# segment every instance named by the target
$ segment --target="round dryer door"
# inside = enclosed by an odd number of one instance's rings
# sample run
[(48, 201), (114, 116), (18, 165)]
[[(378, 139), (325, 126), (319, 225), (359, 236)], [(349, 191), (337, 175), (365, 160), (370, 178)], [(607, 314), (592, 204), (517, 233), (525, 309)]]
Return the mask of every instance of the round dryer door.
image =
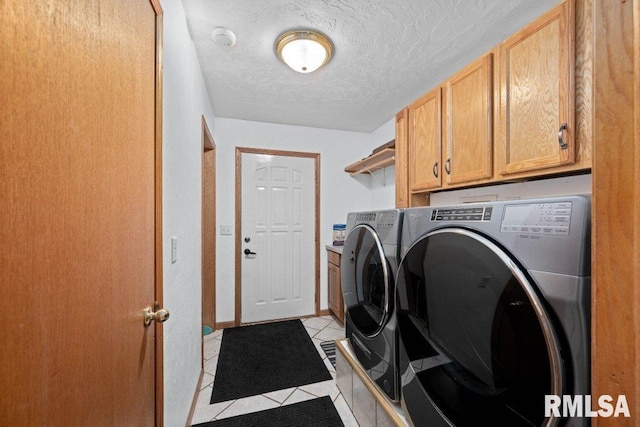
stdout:
[(341, 279), (346, 310), (356, 328), (362, 333), (369, 336), (375, 335), (381, 331), (387, 320), (390, 307), (389, 287), (391, 278), (389, 268), (380, 239), (373, 228), (367, 225), (359, 225), (354, 227), (347, 237), (343, 249), (341, 261)]
[(400, 336), (400, 356), (403, 400), (412, 419), (425, 421), (426, 425), (478, 425), (483, 422), (495, 425), (551, 425), (556, 421), (544, 417), (544, 396), (553, 394), (561, 396), (563, 375), (559, 346), (549, 317), (533, 285), (514, 260), (499, 247), (479, 234), (464, 229), (448, 228), (431, 232), (414, 243), (402, 261), (397, 280), (398, 325)]

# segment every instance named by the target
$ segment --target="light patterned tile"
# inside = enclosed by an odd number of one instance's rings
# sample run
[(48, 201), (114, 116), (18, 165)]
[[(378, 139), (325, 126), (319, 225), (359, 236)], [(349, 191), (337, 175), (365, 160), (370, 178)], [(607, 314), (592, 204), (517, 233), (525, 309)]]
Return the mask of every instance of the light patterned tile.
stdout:
[(309, 336), (312, 338), (319, 332), (320, 332), (320, 329), (317, 329), (305, 326), (305, 328)]
[(363, 425), (375, 425), (376, 419), (376, 402), (374, 397), (368, 390), (363, 382), (358, 375), (353, 375), (353, 414), (358, 422)]
[(236, 400), (217, 416), (216, 419), (221, 419), (258, 411), (275, 408), (280, 406), (277, 402), (259, 394), (258, 396), (253, 396)]
[(302, 390), (298, 388), (291, 395), (283, 404), (283, 405), (287, 405), (304, 401), (316, 398), (317, 397), (313, 395)]
[(192, 424), (196, 424), (213, 420), (217, 416), (233, 403), (232, 401), (216, 403), (217, 404), (209, 404), (212, 392), (212, 387), (209, 386), (200, 391), (197, 398), (196, 405), (192, 419)]
[(214, 380), (214, 376), (208, 373), (204, 372), (202, 381), (201, 386), (201, 390), (209, 386), (212, 386)]
[(215, 377), (215, 376), (217, 369), (217, 365), (219, 356), (217, 355), (206, 361), (204, 363), (204, 371), (209, 374)]
[(359, 426), (354, 416), (349, 407), (342, 396), (343, 395), (338, 395), (338, 397), (334, 400), (334, 404), (345, 426), (346, 427), (357, 427)]
[(344, 338), (344, 327), (337, 322), (333, 316), (322, 316), (313, 318), (301, 319), (315, 347), (332, 376), (332, 380), (307, 385), (296, 388), (290, 388), (232, 401), (218, 403), (213, 405), (209, 404), (216, 371), (223, 330), (218, 330), (204, 337), (204, 368), (205, 372), (202, 383), (202, 389), (199, 394), (192, 423), (198, 423), (235, 416), (299, 402), (323, 396), (330, 396), (347, 427), (357, 426), (355, 419), (336, 385), (336, 372), (319, 344), (324, 341), (331, 341)]
[(332, 328), (326, 328), (318, 332), (314, 337), (315, 339), (319, 339), (323, 341), (329, 341), (338, 340), (344, 338), (345, 334), (344, 330), (340, 330)]
[(353, 406), (353, 398), (352, 400), (353, 392), (352, 386), (353, 368), (344, 357), (341, 351), (336, 351), (336, 383), (345, 401), (350, 408)]
[(221, 346), (221, 341), (216, 339), (212, 339), (204, 343), (204, 356), (205, 360), (207, 360), (215, 356), (219, 355), (220, 350)]
[(337, 321), (335, 320), (333, 320), (327, 327), (344, 331), (345, 327)]
[(322, 359), (324, 359), (327, 357), (326, 354), (320, 345), (323, 341), (319, 339), (313, 338), (312, 341), (314, 344), (318, 352)]
[(318, 317), (311, 317), (313, 318), (308, 318), (303, 321), (304, 326), (320, 330), (324, 328), (330, 324), (331, 320), (326, 319)]
[(330, 396), (333, 401), (340, 392), (336, 385), (335, 380), (329, 380), (327, 381), (300, 386), (299, 389), (308, 393), (312, 394), (317, 397)]
[(281, 404), (287, 400), (296, 389), (295, 387), (291, 388), (276, 391), (268, 393), (264, 393), (263, 396), (267, 397)]
[(376, 404), (376, 427), (394, 427), (394, 423), (384, 410), (379, 404)]

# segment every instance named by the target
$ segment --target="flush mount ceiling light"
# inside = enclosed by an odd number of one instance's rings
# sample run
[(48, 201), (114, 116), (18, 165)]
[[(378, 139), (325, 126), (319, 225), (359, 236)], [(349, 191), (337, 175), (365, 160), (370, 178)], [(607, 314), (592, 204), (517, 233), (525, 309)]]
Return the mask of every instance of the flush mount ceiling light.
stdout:
[(275, 46), (278, 57), (291, 68), (296, 71), (302, 73), (309, 73), (314, 71), (328, 62), (332, 56), (333, 50), (333, 45), (329, 38), (323, 34), (317, 31), (308, 29), (299, 29), (285, 32), (277, 38)]

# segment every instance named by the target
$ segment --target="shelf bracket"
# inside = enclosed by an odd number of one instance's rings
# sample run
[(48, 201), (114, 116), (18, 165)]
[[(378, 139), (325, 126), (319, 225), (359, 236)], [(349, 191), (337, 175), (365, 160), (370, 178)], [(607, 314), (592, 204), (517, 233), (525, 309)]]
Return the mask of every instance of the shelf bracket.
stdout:
[[(386, 167), (382, 168), (381, 168), (383, 176), (381, 183), (383, 187), (386, 187)], [(366, 172), (371, 176), (375, 178), (377, 178), (375, 171), (367, 170)]]

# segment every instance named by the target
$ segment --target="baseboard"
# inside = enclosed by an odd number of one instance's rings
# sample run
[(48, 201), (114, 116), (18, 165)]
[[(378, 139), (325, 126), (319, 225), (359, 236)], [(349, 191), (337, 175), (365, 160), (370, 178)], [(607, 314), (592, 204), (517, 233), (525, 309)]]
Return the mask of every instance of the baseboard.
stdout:
[(333, 315), (332, 311), (329, 309), (319, 310), (318, 316), (324, 316)]
[(197, 385), (194, 395), (189, 413), (187, 420), (186, 427), (192, 426), (192, 422), (193, 416), (195, 412), (198, 397), (201, 387), (204, 376), (204, 370), (201, 370), (200, 376)]

